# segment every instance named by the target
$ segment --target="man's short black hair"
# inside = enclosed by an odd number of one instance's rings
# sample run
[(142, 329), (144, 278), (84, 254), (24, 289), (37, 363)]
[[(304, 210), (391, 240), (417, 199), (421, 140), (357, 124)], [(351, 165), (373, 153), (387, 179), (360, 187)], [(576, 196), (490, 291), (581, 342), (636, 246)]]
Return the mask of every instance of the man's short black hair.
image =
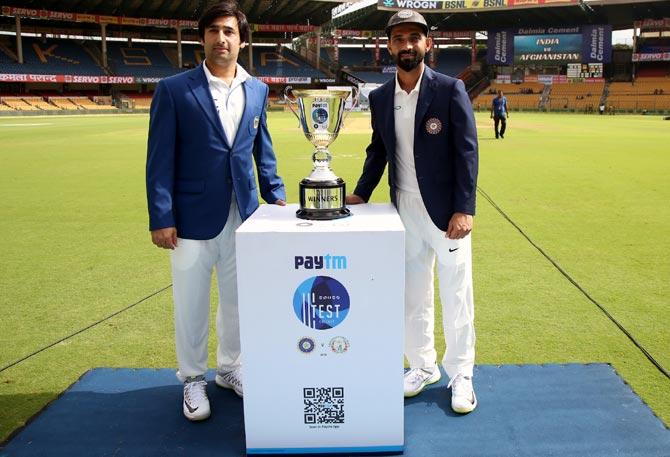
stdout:
[(198, 22), (198, 33), (201, 40), (204, 40), (205, 29), (213, 24), (216, 19), (222, 17), (234, 17), (237, 19), (241, 42), (244, 43), (248, 43), (249, 37), (249, 25), (246, 16), (241, 10), (237, 2), (231, 0), (227, 0), (215, 4), (210, 7), (203, 13)]

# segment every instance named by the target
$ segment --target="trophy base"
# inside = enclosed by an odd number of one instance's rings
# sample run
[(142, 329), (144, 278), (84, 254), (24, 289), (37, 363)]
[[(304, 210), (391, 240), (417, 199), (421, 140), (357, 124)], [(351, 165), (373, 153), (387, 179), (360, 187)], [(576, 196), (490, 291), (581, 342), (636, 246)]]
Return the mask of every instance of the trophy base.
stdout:
[(336, 210), (320, 210), (300, 209), (296, 212), (296, 216), (301, 219), (312, 220), (333, 220), (350, 216), (351, 214), (350, 210), (347, 207)]
[(295, 214), (299, 218), (309, 220), (332, 220), (347, 217), (351, 215), (350, 211), (344, 204), (346, 194), (344, 181), (340, 178), (326, 181), (316, 181), (306, 178), (301, 181), (299, 186), (300, 208)]

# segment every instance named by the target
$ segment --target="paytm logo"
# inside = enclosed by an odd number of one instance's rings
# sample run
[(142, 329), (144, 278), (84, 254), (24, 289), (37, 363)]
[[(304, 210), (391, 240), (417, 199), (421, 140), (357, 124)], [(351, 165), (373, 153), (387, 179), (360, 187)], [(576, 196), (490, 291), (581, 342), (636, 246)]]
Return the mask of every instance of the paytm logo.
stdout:
[(318, 270), (325, 269), (347, 269), (347, 256), (336, 256), (328, 254), (324, 256), (295, 256), (294, 263), (294, 269), (314, 269)]

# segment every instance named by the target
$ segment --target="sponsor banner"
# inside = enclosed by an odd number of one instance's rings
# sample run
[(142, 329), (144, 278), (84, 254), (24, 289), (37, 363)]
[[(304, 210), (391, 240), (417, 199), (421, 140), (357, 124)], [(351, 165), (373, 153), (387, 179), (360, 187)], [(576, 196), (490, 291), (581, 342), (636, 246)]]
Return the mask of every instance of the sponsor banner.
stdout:
[(496, 83), (503, 84), (507, 84), (511, 83), (511, 75), (498, 75), (495, 80)]
[(472, 38), (472, 32), (466, 31), (431, 31), (429, 35), (433, 38), (458, 39), (459, 38)]
[(488, 32), (487, 45), (487, 63), (494, 65), (509, 65), (513, 62), (514, 43), (513, 39), (514, 35), (514, 31), (510, 29), (504, 30), (494, 30)]
[(378, 0), (377, 5), (379, 10), (389, 10), (412, 9), (420, 11), (433, 12), (441, 10), (446, 10), (456, 12), (461, 11), (465, 12), (475, 10), (502, 10), (510, 8), (523, 8), (549, 6), (563, 6), (578, 3), (579, 0)]
[(509, 0), (509, 6), (518, 7), (534, 7), (536, 6), (559, 5), (557, 6), (573, 4), (579, 2), (579, 0)]
[(135, 84), (139, 78), (131, 76), (107, 76), (103, 75), (99, 76), (71, 75), (47, 75), (25, 74), (0, 74), (0, 82), (23, 82), (27, 83), (38, 82), (63, 83), (79, 83), (102, 84)]
[(276, 77), (262, 76), (258, 76), (257, 79), (267, 84), (311, 84), (311, 77)]
[[(253, 32), (295, 32), (304, 33), (314, 31), (317, 27), (309, 25), (298, 25), (276, 24), (251, 24), (250, 26)], [(197, 22), (196, 25), (197, 28)]]
[(350, 30), (342, 29), (335, 32), (341, 37), (363, 37), (370, 38), (378, 36), (385, 36), (383, 31), (359, 30)]
[(488, 31), (487, 54), (487, 63), (497, 65), (505, 65), (518, 64), (522, 65), (555, 63), (559, 64), (572, 63), (610, 63), (612, 50), (611, 44), (612, 28), (608, 25), (588, 25), (583, 27), (547, 27), (494, 30)]
[(634, 21), (634, 27), (643, 30), (656, 29), (654, 30), (666, 29), (670, 29), (670, 18), (665, 18), (661, 19), (647, 19), (640, 21)]
[(164, 78), (158, 77), (135, 77), (135, 83), (142, 84), (150, 84), (157, 83)]
[(105, 24), (116, 24), (146, 26), (197, 28), (197, 21), (185, 20), (174, 20), (139, 18), (132, 18), (115, 16), (61, 12), (37, 9), (4, 7), (0, 10), (3, 16), (15, 16), (36, 19), (59, 20), (77, 22)]
[(86, 14), (76, 14), (75, 17), (75, 22), (77, 22), (96, 23), (96, 15)]
[(611, 59), (611, 45), (612, 29), (611, 25), (587, 25), (582, 28), (582, 35), (583, 39), (582, 46), (582, 62), (589, 63), (609, 63)]
[(669, 51), (664, 53), (632, 53), (632, 62), (640, 62), (663, 61), (670, 61), (670, 55)]
[(392, 10), (411, 9), (420, 11), (433, 12), (442, 10), (442, 2), (427, 0), (378, 0), (377, 8), (380, 10)]

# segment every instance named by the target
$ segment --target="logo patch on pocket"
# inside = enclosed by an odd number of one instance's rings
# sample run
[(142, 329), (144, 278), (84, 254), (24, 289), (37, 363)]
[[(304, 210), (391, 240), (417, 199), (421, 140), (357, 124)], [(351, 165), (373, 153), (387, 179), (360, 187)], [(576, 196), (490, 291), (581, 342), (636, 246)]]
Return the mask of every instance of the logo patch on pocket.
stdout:
[(428, 119), (425, 126), (426, 128), (427, 133), (434, 135), (438, 134), (441, 132), (442, 128), (442, 124), (440, 120), (436, 118), (432, 118)]

